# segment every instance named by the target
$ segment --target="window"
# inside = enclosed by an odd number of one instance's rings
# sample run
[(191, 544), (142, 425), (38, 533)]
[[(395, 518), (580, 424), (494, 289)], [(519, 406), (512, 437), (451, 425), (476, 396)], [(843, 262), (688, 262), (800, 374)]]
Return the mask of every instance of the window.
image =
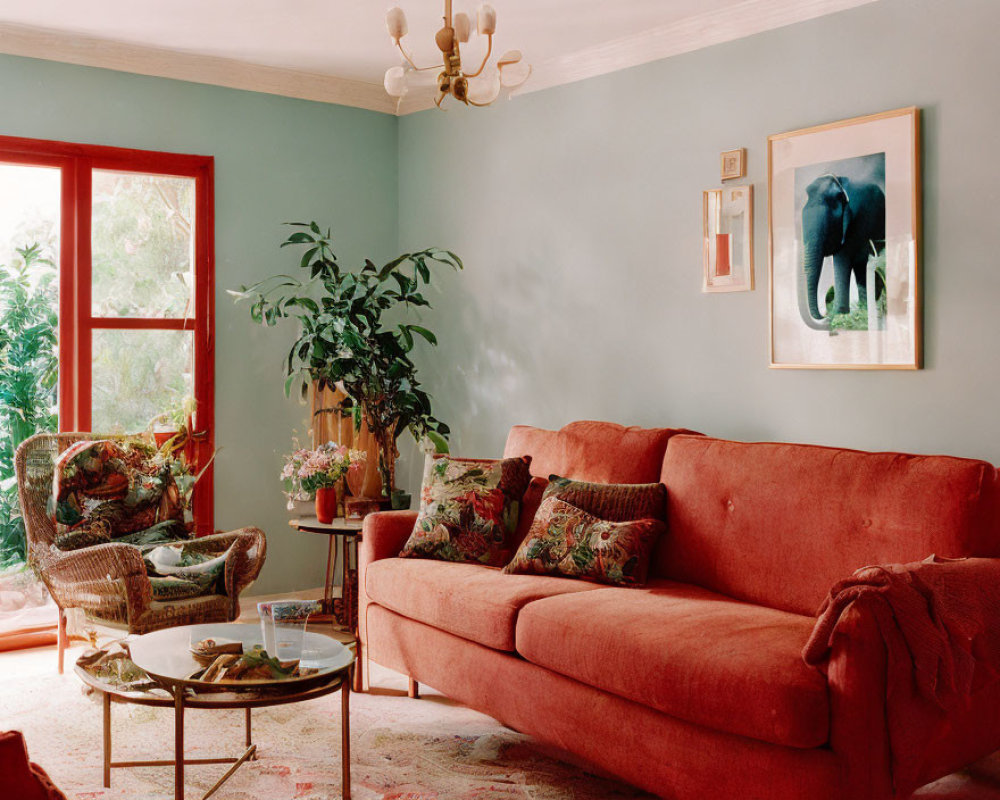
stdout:
[[(14, 248), (45, 240), (51, 269), (58, 269), (58, 428), (65, 431), (132, 432), (145, 429), (153, 417), (169, 411), (192, 410), (195, 466), (209, 464), (214, 447), (214, 274), (213, 159), (206, 157), (0, 137), (0, 213), (6, 205), (17, 206), (24, 219), (0, 229), (0, 260)], [(198, 534), (213, 532), (213, 484), (210, 466), (194, 491), (194, 515)]]

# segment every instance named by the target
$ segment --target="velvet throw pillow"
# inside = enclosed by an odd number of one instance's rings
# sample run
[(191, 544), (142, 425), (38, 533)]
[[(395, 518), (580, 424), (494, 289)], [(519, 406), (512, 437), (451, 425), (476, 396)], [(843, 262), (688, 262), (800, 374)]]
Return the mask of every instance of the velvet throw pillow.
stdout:
[(608, 484), (575, 480), (550, 474), (548, 485), (542, 496), (543, 500), (554, 496), (586, 512), (602, 519), (618, 522), (645, 519), (666, 520), (666, 508), (667, 492), (663, 483), (627, 484)]
[(399, 556), (499, 565), (504, 562), (511, 548), (511, 538), (516, 528), (522, 498), (530, 480), (530, 456), (498, 460), (467, 460), (445, 457), (435, 459), (426, 475), (421, 492), (421, 505), (414, 529)]
[(627, 521), (614, 521), (599, 518), (552, 495), (541, 503), (530, 530), (512, 560), (502, 571), (507, 574), (560, 575), (620, 586), (639, 586), (646, 582), (651, 553), (656, 541), (667, 529), (664, 521), (651, 518)]

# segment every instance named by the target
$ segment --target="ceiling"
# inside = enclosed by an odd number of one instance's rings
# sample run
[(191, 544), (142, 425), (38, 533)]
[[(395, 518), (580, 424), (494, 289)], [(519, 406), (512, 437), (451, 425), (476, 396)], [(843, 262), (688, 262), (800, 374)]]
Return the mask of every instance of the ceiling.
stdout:
[[(392, 3), (351, 0), (162, 0), (152, 3), (130, 0), (0, 0), (0, 52), (18, 54), (350, 104), (392, 113), (397, 110), (380, 86), (386, 68), (400, 62), (385, 30), (384, 13)], [(498, 13), (497, 50), (520, 49), (536, 71), (524, 90), (530, 91), (580, 79), (867, 3), (871, 0), (491, 0)], [(437, 54), (432, 35), (441, 24), (442, 0), (397, 0), (408, 16), (410, 33), (406, 40), (418, 63), (434, 63)], [(426, 107), (433, 93), (430, 88), (419, 97), (408, 97), (403, 112)], [(474, 13), (479, 0), (455, 0), (455, 10)]]

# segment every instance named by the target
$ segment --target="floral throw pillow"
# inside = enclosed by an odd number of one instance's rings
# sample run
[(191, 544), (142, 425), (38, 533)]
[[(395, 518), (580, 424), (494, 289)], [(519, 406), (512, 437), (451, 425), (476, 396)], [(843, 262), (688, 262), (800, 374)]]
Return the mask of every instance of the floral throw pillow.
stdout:
[(136, 442), (117, 443), (107, 440), (77, 442), (60, 455), (54, 466), (53, 489), (49, 509), (58, 537), (66, 538), (66, 534), (74, 533), (79, 540), (85, 539), (83, 532), (95, 539), (112, 539), (146, 529), (161, 521), (182, 519), (177, 489), (169, 468), (154, 462), (155, 448)]
[(614, 521), (624, 521), (644, 519), (666, 520), (667, 488), (661, 483), (631, 484), (607, 484), (575, 480), (550, 474), (549, 483), (544, 492), (542, 499), (554, 496), (578, 508), (602, 519)]
[(399, 556), (499, 565), (505, 561), (511, 548), (511, 539), (516, 528), (522, 498), (530, 480), (530, 456), (498, 460), (466, 460), (442, 456), (434, 460), (425, 478), (421, 493), (421, 505), (414, 529)]
[(651, 553), (656, 541), (666, 530), (666, 525), (662, 520), (646, 519), (618, 522), (597, 517), (551, 495), (541, 503), (530, 530), (512, 560), (502, 571), (507, 574), (528, 574), (559, 575), (624, 586), (639, 586), (646, 582)]

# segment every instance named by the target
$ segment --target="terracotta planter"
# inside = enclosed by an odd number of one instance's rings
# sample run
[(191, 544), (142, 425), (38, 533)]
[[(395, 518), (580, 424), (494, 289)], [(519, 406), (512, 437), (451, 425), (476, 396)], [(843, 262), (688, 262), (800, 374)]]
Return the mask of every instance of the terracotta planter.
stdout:
[(320, 523), (328, 524), (332, 522), (337, 515), (338, 497), (337, 487), (317, 488), (315, 499), (315, 509), (317, 518)]

